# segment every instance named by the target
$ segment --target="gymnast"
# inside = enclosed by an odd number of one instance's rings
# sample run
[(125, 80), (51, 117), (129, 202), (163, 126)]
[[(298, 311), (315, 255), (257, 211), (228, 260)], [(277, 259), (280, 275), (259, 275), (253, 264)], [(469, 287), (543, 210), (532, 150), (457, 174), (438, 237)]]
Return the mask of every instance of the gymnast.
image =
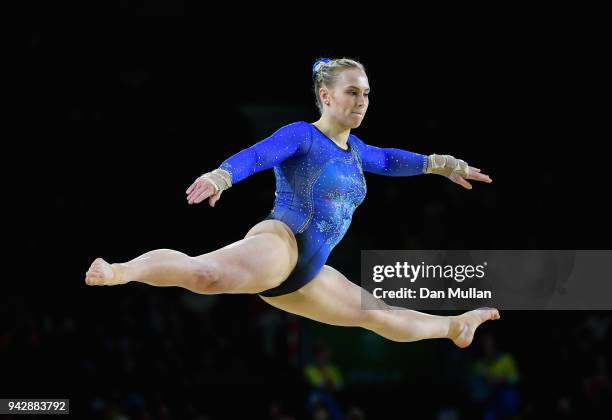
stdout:
[(159, 249), (148, 252), (128, 262), (111, 264), (100, 258), (95, 259), (86, 273), (86, 285), (115, 285), (138, 282), (160, 287), (177, 286), (201, 294), (243, 293), (257, 294), (267, 303), (282, 310), (331, 325), (362, 327), (393, 341), (406, 342), (435, 338), (447, 338), (463, 349), (472, 342), (476, 328), (485, 321), (499, 319), (498, 310), (491, 308), (481, 308), (455, 316), (439, 316), (391, 306), (369, 294), (338, 271), (325, 263), (332, 250), (347, 232), (354, 211), (363, 201), (367, 191), (364, 172), (393, 177), (427, 174), (441, 175), (467, 189), (473, 188), (468, 180), (490, 183), (491, 178), (462, 160), (449, 155), (424, 155), (395, 148), (381, 148), (367, 144), (349, 131), (360, 126), (368, 109), (370, 88), (364, 66), (355, 60), (322, 58), (315, 62), (312, 69), (315, 99), (321, 116), (315, 123), (297, 121), (282, 127), (267, 138), (229, 157), (217, 168), (197, 178), (186, 191), (187, 204), (197, 204), (207, 199), (211, 208), (220, 199), (222, 192), (258, 172), (273, 168), (276, 179), (275, 202), (270, 214), (251, 228), (243, 239), (203, 255), (190, 256), (176, 250)]

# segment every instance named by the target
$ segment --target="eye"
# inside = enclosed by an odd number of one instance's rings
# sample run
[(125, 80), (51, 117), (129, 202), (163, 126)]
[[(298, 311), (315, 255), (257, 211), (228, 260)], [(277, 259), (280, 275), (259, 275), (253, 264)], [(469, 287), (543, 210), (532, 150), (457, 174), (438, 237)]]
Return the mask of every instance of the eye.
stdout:
[[(352, 95), (357, 95), (358, 93), (359, 92), (351, 91), (348, 93)], [(369, 93), (364, 93), (364, 96), (368, 97), (369, 95)]]

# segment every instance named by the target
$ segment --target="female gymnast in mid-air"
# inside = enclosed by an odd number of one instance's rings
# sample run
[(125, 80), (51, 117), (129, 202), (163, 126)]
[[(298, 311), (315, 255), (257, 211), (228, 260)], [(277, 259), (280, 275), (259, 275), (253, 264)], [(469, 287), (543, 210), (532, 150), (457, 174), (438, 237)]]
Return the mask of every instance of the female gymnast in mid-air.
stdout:
[[(316, 60), (313, 66), (314, 92), (321, 117), (314, 123), (300, 121), (286, 125), (267, 138), (231, 156), (216, 169), (197, 178), (186, 191), (188, 204), (197, 204), (205, 200), (213, 207), (224, 190), (258, 172), (273, 168), (276, 178), (275, 204), (269, 215), (250, 229), (243, 239), (217, 250), (195, 257), (170, 249), (152, 250), (128, 262), (111, 264), (100, 258), (95, 259), (87, 272), (85, 282), (89, 285), (116, 285), (136, 281), (155, 286), (178, 286), (199, 294), (243, 293), (258, 294), (266, 302), (285, 311), (332, 325), (363, 327), (393, 341), (406, 342), (432, 338), (450, 338), (458, 347), (467, 347), (472, 341), (476, 328), (485, 321), (499, 318), (498, 310), (489, 308), (479, 309), (456, 316), (439, 316), (393, 307), (367, 293), (334, 268), (325, 264), (330, 252), (346, 233), (355, 209), (364, 200), (366, 193), (365, 172), (389, 176), (410, 176), (424, 174), (440, 174), (469, 190), (472, 186), (467, 180), (492, 182), (490, 178), (465, 162), (448, 155), (423, 155), (396, 148), (380, 148), (367, 144), (349, 132), (362, 123), (369, 104), (369, 82), (363, 65), (351, 59), (324, 59)], [(378, 310), (362, 310), (362, 297), (372, 300), (363, 306)]]

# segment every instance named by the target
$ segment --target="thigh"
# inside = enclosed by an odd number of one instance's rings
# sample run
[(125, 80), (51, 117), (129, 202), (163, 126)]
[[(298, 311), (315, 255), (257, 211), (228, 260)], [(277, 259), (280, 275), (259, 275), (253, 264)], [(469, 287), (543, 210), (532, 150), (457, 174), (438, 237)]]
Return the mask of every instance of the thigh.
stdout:
[[(275, 297), (267, 297), (261, 296), (264, 301), (282, 310), (328, 324), (342, 326), (358, 326), (372, 330), (377, 328), (382, 322), (387, 311), (365, 309), (361, 307), (384, 309), (390, 309), (382, 300), (374, 298), (371, 294), (349, 280), (337, 270), (329, 266), (325, 265), (320, 272), (313, 280), (297, 291), (289, 294)], [(362, 303), (362, 299), (368, 300)]]
[(272, 233), (279, 236), (286, 242), (288, 246), (292, 248), (297, 252), (297, 242), (294, 234), (287, 224), (279, 220), (271, 219), (260, 221), (249, 230), (245, 236), (247, 238), (262, 233)]
[(217, 273), (215, 282), (211, 287), (210, 293), (258, 293), (277, 286), (289, 276), (297, 261), (297, 243), (292, 232), (286, 224), (277, 220), (265, 220), (252, 227), (243, 239), (228, 245), (220, 249), (193, 258), (213, 265)]

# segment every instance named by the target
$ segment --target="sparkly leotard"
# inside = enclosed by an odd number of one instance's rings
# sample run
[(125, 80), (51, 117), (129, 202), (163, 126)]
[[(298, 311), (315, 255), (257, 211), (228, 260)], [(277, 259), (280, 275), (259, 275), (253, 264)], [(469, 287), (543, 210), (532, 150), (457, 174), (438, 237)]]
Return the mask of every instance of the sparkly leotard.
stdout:
[(344, 150), (312, 124), (300, 121), (282, 127), (269, 137), (241, 151), (224, 161), (219, 167), (229, 172), (234, 184), (261, 170), (273, 168), (276, 178), (275, 205), (266, 219), (275, 219), (285, 222), (295, 235), (298, 246), (298, 260), (294, 269), (287, 279), (278, 286), (260, 293), (264, 296), (277, 296), (296, 291), (317, 276), (333, 249), (345, 234), (350, 224), (353, 212), (364, 200), (367, 190), (363, 171), (388, 176), (410, 176), (426, 173), (427, 156), (395, 148), (381, 148), (365, 144), (352, 133), (348, 138), (348, 148)]

